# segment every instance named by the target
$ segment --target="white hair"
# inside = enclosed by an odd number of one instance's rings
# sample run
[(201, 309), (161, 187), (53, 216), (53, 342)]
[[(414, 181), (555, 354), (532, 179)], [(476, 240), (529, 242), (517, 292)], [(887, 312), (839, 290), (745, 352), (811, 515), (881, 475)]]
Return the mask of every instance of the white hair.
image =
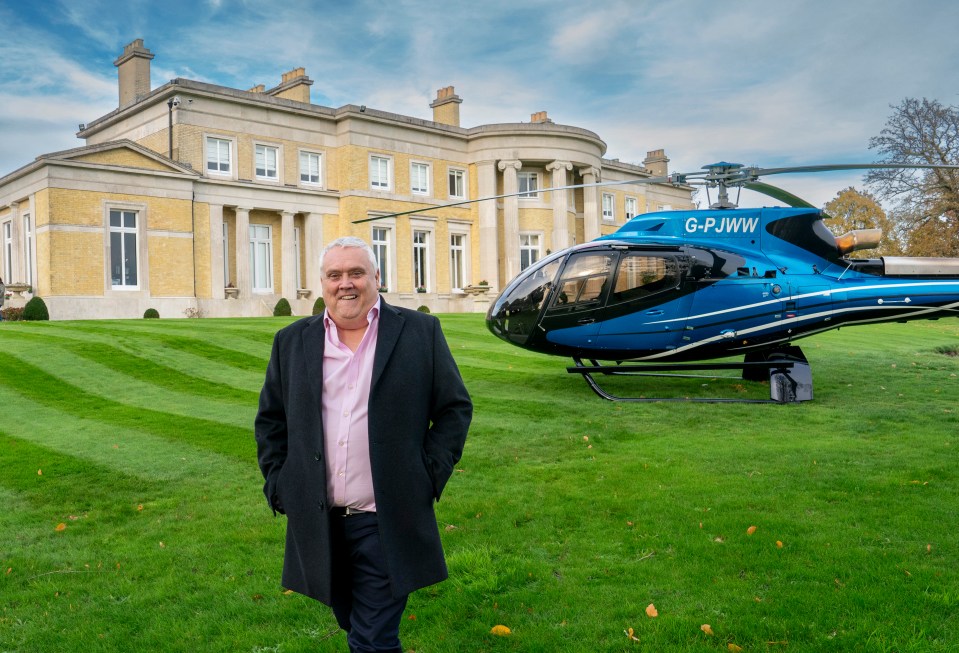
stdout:
[(373, 270), (377, 272), (379, 268), (375, 255), (371, 247), (363, 240), (357, 237), (349, 236), (344, 236), (336, 239), (327, 244), (322, 251), (319, 257), (319, 265), (321, 272), (323, 269), (323, 262), (326, 255), (330, 250), (337, 247), (346, 248), (359, 248), (365, 251), (367, 255)]

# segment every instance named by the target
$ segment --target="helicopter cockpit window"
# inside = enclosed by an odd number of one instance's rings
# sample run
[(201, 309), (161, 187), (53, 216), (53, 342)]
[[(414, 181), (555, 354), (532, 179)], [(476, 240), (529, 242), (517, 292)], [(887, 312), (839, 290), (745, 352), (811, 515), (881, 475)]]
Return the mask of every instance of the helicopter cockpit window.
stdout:
[(600, 300), (609, 278), (616, 256), (609, 254), (582, 254), (571, 258), (564, 270), (553, 305), (554, 308), (571, 307), (581, 307), (585, 304), (594, 304)]
[(675, 259), (671, 257), (653, 256), (641, 254), (630, 254), (624, 257), (620, 265), (610, 303), (617, 303), (634, 300), (666, 290), (675, 288), (678, 282), (678, 267)]

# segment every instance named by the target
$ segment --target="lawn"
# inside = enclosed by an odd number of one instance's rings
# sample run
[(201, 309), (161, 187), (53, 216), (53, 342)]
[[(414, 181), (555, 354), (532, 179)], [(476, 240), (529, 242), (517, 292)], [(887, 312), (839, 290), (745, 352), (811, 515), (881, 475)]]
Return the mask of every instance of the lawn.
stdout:
[[(959, 649), (959, 538), (955, 533), (959, 497), (959, 369), (957, 320), (843, 329), (800, 342), (814, 370), (815, 401), (791, 405), (605, 402), (564, 369), (569, 361), (525, 352), (491, 337), (478, 315), (443, 315), (444, 329), (475, 403), (474, 421), (463, 458), (437, 509), (451, 574), (450, 580), (412, 595), (401, 630), (405, 649), (422, 653), (580, 651), (953, 651)], [(251, 425), (273, 333), (293, 318), (0, 323), (0, 633), (0, 652), (246, 651), (251, 652), (346, 651), (345, 639), (324, 607), (279, 587), (285, 518), (273, 518), (262, 497)], [(767, 397), (768, 387), (735, 379), (654, 379), (618, 381), (643, 386), (633, 393)], [(512, 630), (506, 637), (490, 633), (499, 624)]]

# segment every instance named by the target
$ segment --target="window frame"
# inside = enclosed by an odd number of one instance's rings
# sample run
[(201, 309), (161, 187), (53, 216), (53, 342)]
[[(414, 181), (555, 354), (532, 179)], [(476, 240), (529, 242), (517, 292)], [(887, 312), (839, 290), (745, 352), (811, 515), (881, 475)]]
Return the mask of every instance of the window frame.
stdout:
[[(208, 134), (204, 136), (204, 170), (206, 175), (214, 177), (235, 179), (237, 174), (235, 162), (236, 154), (236, 138), (227, 136), (214, 134)], [(218, 169), (211, 169), (210, 146), (213, 141), (226, 144), (227, 148), (227, 153), (226, 170), (220, 169), (224, 164), (219, 158), (220, 153), (218, 147), (216, 164)]]
[[(447, 176), (448, 196), (449, 199), (468, 199), (468, 178), (466, 169), (457, 167), (449, 167)], [(460, 194), (455, 194), (449, 189), (457, 185), (461, 185), (462, 189)], [(455, 184), (454, 181), (458, 176), (460, 184)]]
[[(253, 165), (254, 179), (258, 181), (264, 181), (269, 183), (278, 184), (282, 182), (281, 177), (282, 159), (282, 150), (281, 146), (265, 142), (254, 141), (253, 146)], [(262, 149), (264, 153), (264, 174), (260, 174), (258, 166), (259, 151)], [(271, 170), (269, 166), (268, 158), (266, 155), (271, 151), (274, 158), (272, 170), (273, 176), (269, 174)]]
[[(463, 291), (470, 283), (470, 236), (468, 228), (459, 229), (449, 223), (449, 257), (450, 285), (451, 291)], [(460, 285), (455, 284), (454, 271), (457, 268), (453, 251), (461, 251), (459, 271), (460, 280)], [(453, 241), (454, 236), (462, 239), (462, 243), (454, 248)]]
[(607, 193), (603, 192), (601, 201), (602, 219), (607, 222), (615, 222), (615, 195), (611, 193)]
[(12, 274), (13, 234), (13, 220), (9, 219), (0, 224), (0, 238), (2, 238), (3, 256), (3, 276), (8, 284), (13, 282)]
[[(431, 180), (432, 168), (431, 164), (421, 161), (410, 161), (410, 192), (412, 195), (427, 196), (431, 195)], [(414, 170), (420, 169), (423, 177), (422, 181), (426, 186), (414, 186)]]
[[(524, 231), (519, 233), (520, 245), (520, 272), (533, 265), (542, 258), (542, 232)], [(535, 256), (533, 259), (527, 254), (526, 258), (528, 259), (526, 265), (523, 265), (524, 253), (535, 252)], [(524, 238), (530, 241), (535, 237), (536, 243), (535, 248), (530, 242), (524, 243)]]
[[(630, 220), (638, 214), (638, 200), (636, 197), (626, 196), (624, 203), (624, 216), (626, 221)], [(632, 213), (630, 210), (630, 206), (632, 203)]]
[[(111, 291), (117, 291), (128, 292), (141, 290), (142, 271), (141, 240), (142, 217), (140, 211), (136, 207), (113, 205), (107, 208), (106, 215), (107, 238), (105, 243), (107, 250), (106, 262)], [(133, 235), (134, 239), (133, 251), (135, 259), (135, 283), (125, 283), (126, 271), (124, 263), (127, 251), (127, 235)], [(121, 283), (117, 284), (113, 273), (115, 250), (113, 240), (114, 233), (119, 235), (120, 250), (119, 255), (121, 261), (120, 276)], [(126, 214), (133, 214), (135, 224), (131, 227), (124, 225)], [(119, 225), (113, 225), (113, 213), (118, 213)]]
[[(250, 223), (248, 235), (250, 263), (250, 280), (251, 294), (270, 294), (274, 293), (273, 256), (273, 230), (270, 224)], [(257, 272), (258, 268), (256, 264), (259, 251), (264, 252), (266, 260), (263, 267), (267, 277), (266, 280), (269, 285), (258, 286)], [(265, 239), (254, 236), (254, 230), (265, 229), (268, 235)], [(258, 250), (257, 245), (266, 245), (262, 250)]]
[[(540, 191), (541, 187), (539, 179), (540, 175), (538, 171), (528, 170), (521, 170), (517, 172), (517, 191), (521, 194), (517, 195), (520, 200), (538, 200), (540, 197)], [(523, 190), (523, 180), (526, 180), (526, 191)], [(530, 182), (532, 182), (533, 187), (530, 191)]]
[[(397, 289), (391, 286), (392, 281), (396, 276), (395, 253), (395, 219), (381, 220), (370, 227), (370, 241), (380, 274), (380, 288), (385, 288), (385, 292), (393, 292)], [(385, 250), (386, 258), (386, 265), (383, 265), (381, 250)], [(385, 239), (377, 238), (376, 231), (383, 231)]]
[[(375, 153), (370, 153), (368, 162), (369, 182), (370, 189), (374, 191), (387, 192), (391, 192), (394, 186), (393, 163), (393, 156)], [(386, 167), (385, 171), (386, 179), (385, 183), (377, 183), (374, 179), (374, 161), (383, 161)], [(379, 175), (379, 170), (376, 174)]]
[[(323, 177), (324, 173), (323, 158), (323, 153), (309, 150), (300, 150), (298, 154), (298, 169), (300, 184), (311, 187), (322, 188), (325, 186)], [(307, 180), (303, 180), (304, 172), (303, 163), (304, 157), (316, 157), (317, 161), (317, 181)], [(311, 171), (307, 169), (307, 177), (311, 176)]]
[(30, 212), (23, 214), (23, 257), (24, 281), (32, 287), (34, 283), (34, 276), (33, 272), (34, 264), (34, 238), (33, 221)]

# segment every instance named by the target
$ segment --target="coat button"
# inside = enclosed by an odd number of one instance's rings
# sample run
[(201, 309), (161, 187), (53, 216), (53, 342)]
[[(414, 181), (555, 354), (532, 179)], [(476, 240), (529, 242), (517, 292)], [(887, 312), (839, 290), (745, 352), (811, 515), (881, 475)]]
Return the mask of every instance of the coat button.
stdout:
[(317, 502), (317, 504), (318, 510), (324, 511), (325, 509), (325, 503), (322, 501)]
[(320, 451), (315, 451), (314, 455), (314, 459), (317, 461), (321, 461), (322, 459), (322, 455)]

